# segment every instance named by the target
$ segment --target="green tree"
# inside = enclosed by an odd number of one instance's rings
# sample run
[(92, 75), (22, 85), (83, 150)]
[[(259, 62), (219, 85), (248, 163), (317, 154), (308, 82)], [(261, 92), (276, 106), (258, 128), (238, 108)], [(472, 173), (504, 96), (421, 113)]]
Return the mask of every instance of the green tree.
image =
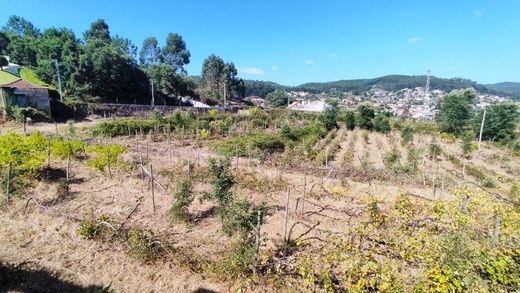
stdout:
[(354, 130), (356, 126), (356, 115), (354, 111), (350, 111), (350, 110), (345, 113), (345, 124), (346, 128), (350, 130)]
[(337, 119), (339, 109), (338, 108), (338, 101), (335, 99), (329, 99), (328, 101), (327, 99), (325, 110), (321, 117), (321, 119), (323, 122), (327, 130), (329, 131), (335, 128), (338, 128)]
[(175, 72), (179, 72), (186, 73), (184, 66), (185, 65), (189, 64), (191, 55), (189, 51), (186, 47), (186, 44), (180, 35), (176, 33), (169, 33), (166, 39), (166, 45), (162, 48), (161, 52), (161, 56), (164, 63), (169, 64), (175, 69)]
[(5, 57), (0, 55), (0, 68), (3, 72), (3, 68), (4, 66), (8, 66), (9, 62), (8, 61)]
[(9, 54), (8, 53), (8, 46), (10, 42), (10, 40), (8, 36), (5, 32), (1, 31), (0, 32), (0, 54), (5, 55)]
[[(516, 131), (519, 125), (520, 119), (520, 107), (511, 101), (503, 101), (494, 103), (486, 107), (486, 113), (485, 124), (483, 129), (482, 138), (486, 140), (494, 140), (502, 142), (513, 141), (518, 135)], [(483, 110), (476, 115), (473, 123), (474, 131), (479, 134), (483, 114)]]
[(243, 97), (245, 93), (245, 86), (243, 80), (237, 77), (238, 71), (233, 63), (225, 63), (223, 59), (213, 54), (204, 60), (202, 69), (201, 80), (201, 87), (204, 95), (221, 99), (224, 91), (224, 86), (226, 89), (226, 98), (233, 97)]
[(289, 102), (289, 97), (284, 90), (276, 90), (266, 95), (265, 100), (269, 102), (273, 107), (287, 107), (287, 106)]
[(474, 116), (473, 104), (476, 99), (476, 93), (474, 89), (467, 89), (463, 90), (454, 90), (439, 100), (438, 107), (439, 112), (436, 117), (436, 120), (441, 131), (454, 134), (459, 136), (469, 126)]
[(98, 19), (91, 24), (89, 30), (87, 30), (84, 34), (84, 38), (86, 42), (92, 42), (94, 41), (107, 44), (111, 41), (110, 33), (108, 24), (102, 19)]
[(20, 37), (29, 37), (38, 38), (41, 32), (29, 21), (24, 18), (19, 16), (14, 15), (10, 16), (6, 24), (2, 29), (5, 33), (13, 34)]
[(53, 59), (57, 59), (59, 64), (59, 68), (62, 81), (62, 88), (66, 94), (73, 91), (71, 87), (70, 80), (73, 73), (76, 69), (78, 65), (78, 56), (81, 51), (81, 45), (72, 30), (65, 28), (50, 28), (44, 30), (38, 43), (36, 50), (37, 65), (34, 70), (38, 77), (47, 83), (56, 85), (56, 68)]
[(364, 129), (370, 130), (373, 129), (373, 120), (375, 117), (375, 110), (374, 106), (370, 103), (369, 102), (365, 102), (365, 103), (360, 104), (357, 109), (358, 115), (358, 126)]
[(225, 64), (223, 59), (213, 54), (212, 54), (204, 60), (202, 67), (201, 79), (202, 86), (207, 94), (214, 96), (220, 91), (220, 86), (222, 74), (223, 70), (224, 70)]
[(160, 62), (161, 54), (161, 50), (155, 37), (147, 37), (143, 42), (142, 49), (141, 49), (139, 54), (139, 58), (141, 65), (146, 66), (150, 66), (156, 64)]

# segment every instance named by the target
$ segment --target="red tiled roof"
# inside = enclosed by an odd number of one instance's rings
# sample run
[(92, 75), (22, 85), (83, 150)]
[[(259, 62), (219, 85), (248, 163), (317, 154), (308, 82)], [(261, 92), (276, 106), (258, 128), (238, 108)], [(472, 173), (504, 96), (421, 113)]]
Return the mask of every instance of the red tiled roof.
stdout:
[(7, 84), (1, 85), (0, 86), (0, 87), (5, 88), (21, 88), (40, 89), (47, 89), (47, 87), (35, 84), (30, 83), (22, 79), (20, 79), (13, 82)]

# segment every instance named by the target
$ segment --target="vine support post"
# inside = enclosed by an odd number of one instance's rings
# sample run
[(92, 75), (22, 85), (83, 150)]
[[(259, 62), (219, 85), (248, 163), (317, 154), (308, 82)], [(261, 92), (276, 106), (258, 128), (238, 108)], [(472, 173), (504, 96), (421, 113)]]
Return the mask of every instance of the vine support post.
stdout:
[(155, 201), (154, 181), (154, 176), (153, 171), (152, 164), (150, 164), (150, 170), (151, 186), (151, 190), (152, 200), (153, 210), (154, 214), (156, 212)]
[(486, 115), (486, 111), (484, 108), (484, 112), (483, 115), (480, 129), (478, 145), (477, 156), (478, 157), (480, 156), (481, 146), (481, 144), (483, 132), (485, 121)]
[(143, 171), (144, 166), (142, 153), (140, 153), (140, 162), (141, 178), (143, 182), (144, 180), (144, 169)]
[(7, 177), (6, 188), (6, 196), (7, 202), (9, 205), (10, 201), (11, 183), (12, 168), (12, 164), (13, 163), (9, 162), (8, 167)]
[(172, 160), (172, 156), (171, 143), (171, 127), (169, 124), (168, 129), (168, 153), (170, 161)]
[(255, 267), (257, 266), (258, 262), (258, 256), (260, 245), (260, 236), (261, 218), (261, 213), (262, 213), (259, 209), (257, 212), (257, 224), (255, 236)]
[(188, 179), (192, 180), (191, 179), (192, 175), (191, 177), (192, 170), (191, 169), (192, 165), (191, 160), (191, 154), (188, 158)]
[(50, 159), (51, 151), (51, 140), (49, 137), (48, 141), (47, 152), (47, 167), (50, 168), (50, 163), (51, 163)]
[(136, 151), (139, 152), (139, 141), (138, 132), (136, 128), (135, 132), (136, 144)]
[[(66, 181), (69, 182), (70, 174), (70, 154), (71, 153), (67, 154), (66, 171)], [(110, 165), (108, 165), (109, 167), (109, 174), (111, 173), (110, 170)]]
[(305, 208), (304, 207), (305, 203), (306, 191), (307, 180), (306, 177), (307, 173), (305, 171), (304, 176), (304, 181), (303, 192), (302, 199), (303, 197), (302, 204), (301, 215), (303, 216), (305, 212)]
[(23, 127), (24, 135), (25, 135), (27, 131), (26, 126), (26, 118), (24, 114), (23, 116)]
[(146, 159), (148, 163), (149, 161), (149, 143), (147, 139), (146, 146)]
[(112, 173), (110, 159), (110, 155), (108, 149), (106, 152), (106, 156), (107, 166), (109, 174), (109, 178), (111, 181), (112, 177)]
[(288, 224), (289, 202), (290, 192), (290, 188), (288, 185), (287, 190), (287, 192), (285, 204), (284, 221), (284, 241), (287, 245), (288, 237), (287, 232)]

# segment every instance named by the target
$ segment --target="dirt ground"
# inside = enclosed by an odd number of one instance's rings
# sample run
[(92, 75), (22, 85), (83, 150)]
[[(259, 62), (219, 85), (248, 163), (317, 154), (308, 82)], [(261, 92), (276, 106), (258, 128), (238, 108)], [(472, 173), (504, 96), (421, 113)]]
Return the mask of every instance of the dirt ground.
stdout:
[[(77, 232), (80, 220), (85, 213), (106, 214), (114, 223), (124, 223), (125, 227), (138, 226), (166, 236), (178, 250), (188, 249), (211, 258), (217, 258), (224, 252), (231, 239), (222, 232), (219, 220), (213, 215), (215, 204), (202, 199), (202, 191), (210, 191), (209, 183), (195, 182), (196, 199), (188, 210), (196, 219), (189, 225), (173, 222), (167, 214), (176, 182), (166, 174), (188, 172), (187, 161), (195, 163), (195, 169), (205, 164), (210, 157), (216, 156), (204, 142), (201, 147), (195, 146), (195, 142), (174, 140), (170, 159), (168, 144), (164, 139), (155, 142), (146, 137), (101, 138), (95, 141), (124, 144), (129, 150), (124, 156), (127, 168), (116, 170), (112, 179), (99, 171), (86, 166), (85, 162), (73, 161), (71, 166), (72, 182), (68, 198), (58, 199), (56, 194), (57, 182), (39, 181), (24, 197), (16, 199), (0, 213), (0, 264), (23, 267), (28, 270), (41, 270), (49, 273), (53, 278), (30, 280), (24, 286), (31, 288), (64, 288), (56, 280), (85, 288), (90, 286), (109, 287), (119, 292), (228, 292), (233, 290), (233, 284), (190, 272), (167, 261), (145, 265), (130, 257), (122, 246), (113, 243), (81, 239)], [(365, 144), (361, 130), (348, 131), (343, 134), (340, 148), (328, 168), (335, 168), (325, 176), (305, 170), (286, 170), (281, 177), (291, 189), (289, 200), (289, 227), (297, 223), (290, 237), (296, 237), (309, 230), (304, 226), (320, 225), (308, 236), (318, 236), (328, 232), (341, 232), (350, 220), (340, 211), (353, 210), (360, 207), (355, 198), (367, 193), (384, 195), (389, 203), (400, 192), (408, 192), (433, 200), (431, 181), (431, 160), (424, 154), (432, 138), (424, 134), (415, 139), (414, 145), (422, 150), (421, 169), (426, 181), (419, 175), (413, 179), (385, 180), (359, 180), (340, 175), (343, 168), (353, 168), (363, 172), (358, 158), (368, 152), (371, 173), (376, 174), (385, 168), (384, 153), (401, 144), (399, 135), (395, 133), (391, 144), (389, 135), (369, 133), (369, 142)], [(257, 203), (266, 201), (270, 211), (265, 225), (261, 228), (263, 243), (261, 250), (272, 248), (281, 242), (284, 232), (284, 214), (287, 190), (278, 188), (263, 192), (239, 184), (234, 193)], [(485, 145), (480, 154), (468, 163), (509, 180), (498, 181), (496, 192), (506, 192), (514, 180), (519, 180), (520, 160), (504, 150)], [(251, 174), (257, 178), (267, 177), (274, 181), (279, 173), (277, 166), (239, 157), (238, 163), (233, 159), (235, 174)], [(450, 188), (461, 181), (459, 169), (442, 155), (437, 173), (439, 187), (436, 198), (449, 196)], [(146, 156), (146, 143), (148, 139), (149, 159), (161, 187), (155, 186), (155, 213), (153, 207), (149, 180), (142, 180), (137, 165), (141, 156)], [(319, 211), (318, 207), (307, 203), (303, 214), (301, 203), (296, 211), (297, 200), (304, 195), (304, 185), (306, 198), (320, 206), (334, 207), (337, 211)], [(38, 130), (50, 134), (56, 134), (55, 124), (37, 124), (28, 126), (28, 131)], [(461, 153), (459, 143), (440, 142), (446, 155)], [(355, 134), (357, 138), (354, 147), (354, 158), (351, 163), (342, 160)], [(50, 167), (64, 170), (65, 161), (53, 160)], [(3, 125), (2, 132), (9, 130), (23, 131), (18, 125)], [(93, 126), (95, 121), (74, 124), (77, 129)], [(135, 207), (140, 197), (142, 201), (127, 222), (125, 219)], [(57, 125), (58, 133), (63, 133), (67, 125)], [(477, 179), (467, 175), (467, 181), (477, 183)], [(254, 291), (269, 291), (269, 288), (258, 287)], [(406, 152), (401, 152), (402, 160), (406, 160)]]

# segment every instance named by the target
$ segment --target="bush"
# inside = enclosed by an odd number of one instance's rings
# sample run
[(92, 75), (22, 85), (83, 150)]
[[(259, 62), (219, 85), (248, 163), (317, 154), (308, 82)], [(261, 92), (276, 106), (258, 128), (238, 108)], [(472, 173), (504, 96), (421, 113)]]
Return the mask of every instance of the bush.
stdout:
[(345, 124), (346, 128), (350, 130), (354, 130), (356, 126), (356, 115), (354, 111), (347, 111), (345, 114)]
[(387, 133), (391, 131), (390, 120), (389, 118), (382, 114), (378, 114), (373, 121), (373, 126), (375, 131), (385, 133)]
[(111, 168), (116, 166), (121, 163), (118, 157), (122, 154), (126, 152), (126, 147), (121, 145), (115, 144), (99, 144), (88, 147), (87, 150), (96, 154), (96, 157), (92, 158), (87, 161), (87, 164), (92, 167), (96, 168), (103, 172), (107, 166)]
[(84, 150), (86, 144), (81, 141), (75, 140), (65, 140), (61, 137), (56, 137), (51, 143), (51, 153), (55, 156), (61, 159), (66, 159), (69, 155), (72, 157), (78, 157), (80, 153)]
[(261, 132), (260, 133), (248, 134), (230, 138), (214, 142), (212, 145), (213, 150), (222, 155), (230, 157), (238, 154), (240, 156), (248, 156), (250, 151), (254, 153), (261, 154), (265, 152), (272, 153), (285, 150), (285, 145), (282, 139), (276, 134)]
[(184, 221), (188, 221), (189, 217), (188, 208), (193, 200), (193, 190), (192, 183), (189, 179), (185, 179), (177, 182), (177, 191), (173, 195), (173, 202), (172, 206), (170, 210), (170, 214), (177, 220)]
[(414, 134), (414, 129), (412, 125), (408, 124), (401, 130), (401, 139), (402, 139), (404, 143), (409, 143), (413, 142)]
[(128, 246), (128, 250), (129, 254), (138, 260), (144, 263), (151, 263), (158, 259), (164, 251), (164, 247), (160, 241), (154, 237), (154, 234), (150, 231), (145, 231), (136, 228), (132, 228), (128, 233), (128, 239), (127, 237)]

